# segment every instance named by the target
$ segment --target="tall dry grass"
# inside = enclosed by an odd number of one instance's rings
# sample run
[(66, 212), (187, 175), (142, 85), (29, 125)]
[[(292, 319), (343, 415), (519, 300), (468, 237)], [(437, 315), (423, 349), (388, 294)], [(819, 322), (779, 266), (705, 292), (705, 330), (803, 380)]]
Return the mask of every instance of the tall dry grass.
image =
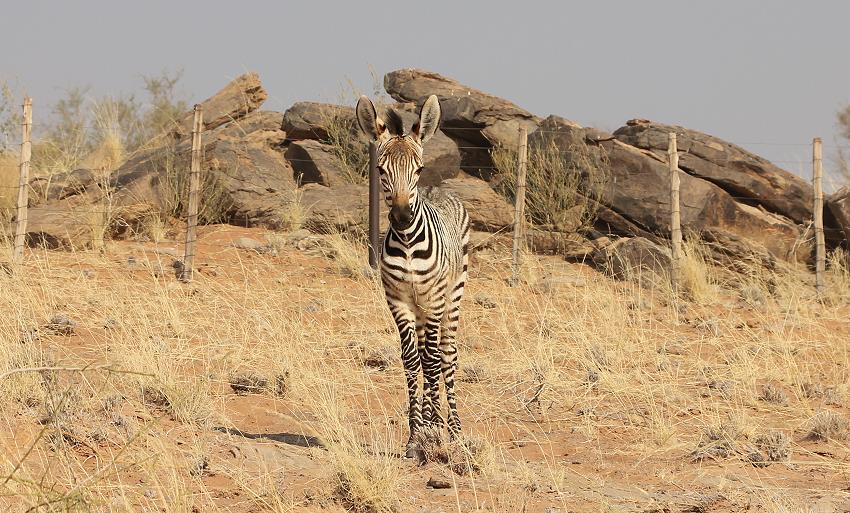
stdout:
[[(50, 501), (54, 508), (187, 511), (193, 509), (298, 511), (325, 506), (360, 511), (407, 511), (437, 501), (443, 509), (510, 511), (527, 507), (576, 509), (604, 501), (613, 507), (647, 500), (622, 490), (664, 488), (669, 480), (710, 496), (703, 480), (738, 474), (726, 492), (770, 508), (775, 493), (799, 504), (811, 493), (830, 494), (827, 484), (850, 472), (846, 464), (814, 453), (843, 450), (836, 437), (812, 442), (807, 437), (824, 408), (846, 419), (848, 355), (845, 350), (847, 304), (814, 302), (805, 275), (741, 284), (758, 288), (762, 302), (750, 302), (737, 290), (718, 287), (698, 301), (684, 297), (675, 313), (668, 291), (608, 279), (556, 258), (526, 257), (523, 285), (507, 286), (509, 253), (498, 248), (475, 253), (461, 319), (458, 388), (465, 435), (480, 441), (473, 473), (438, 459), (421, 468), (398, 458), (406, 437), (406, 399), (395, 330), (376, 280), (342, 270), (365, 264), (365, 250), (358, 242), (327, 236), (325, 250), (308, 255), (281, 240), (278, 256), (241, 252), (234, 248), (202, 248), (214, 273), (198, 272), (194, 284), (184, 286), (158, 271), (171, 263), (153, 252), (135, 253), (135, 265), (127, 265), (128, 244), (110, 244), (104, 253), (34, 253), (19, 273), (0, 275), (0, 308), (6, 319), (0, 327), (3, 372), (24, 367), (83, 367), (87, 362), (110, 367), (82, 371), (19, 372), (0, 381), (4, 428), (0, 432), (0, 500), (24, 509)], [(791, 464), (820, 469), (803, 487), (785, 482), (786, 461), (761, 460), (756, 468), (749, 459), (774, 437), (774, 431), (786, 435)], [(48, 327), (58, 313), (77, 323), (70, 338)], [(697, 259), (694, 282), (714, 285), (714, 268)], [(423, 487), (431, 476), (454, 485), (444, 496)], [(392, 348), (382, 361), (372, 354)], [(249, 459), (254, 454), (271, 454), (268, 459)], [(37, 328), (39, 339), (24, 338)]]

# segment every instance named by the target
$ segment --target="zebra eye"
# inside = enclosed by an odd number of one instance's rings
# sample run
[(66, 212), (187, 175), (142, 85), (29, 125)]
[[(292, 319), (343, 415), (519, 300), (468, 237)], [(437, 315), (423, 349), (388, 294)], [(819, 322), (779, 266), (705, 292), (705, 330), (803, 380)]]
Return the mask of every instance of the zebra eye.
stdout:
[(420, 167), (416, 169), (414, 173), (415, 173), (416, 176), (419, 176), (424, 168), (422, 167)]

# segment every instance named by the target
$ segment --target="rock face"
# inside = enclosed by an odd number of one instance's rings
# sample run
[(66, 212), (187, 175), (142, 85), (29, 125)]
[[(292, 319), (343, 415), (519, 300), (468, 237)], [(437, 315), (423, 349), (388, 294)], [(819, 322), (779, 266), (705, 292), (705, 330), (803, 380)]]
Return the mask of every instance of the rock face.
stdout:
[(333, 147), (314, 140), (304, 140), (300, 141), (294, 141), (290, 143), (285, 153), (285, 157), (292, 167), (296, 181), (301, 184), (314, 183), (326, 186), (333, 186), (346, 183), (345, 177), (347, 173), (343, 164), (333, 152)]
[[(808, 258), (809, 246), (797, 244), (802, 230), (787, 219), (735, 201), (731, 196), (718, 186), (680, 171), (680, 191), (681, 223), (683, 230), (699, 233), (708, 228), (720, 228), (760, 243), (783, 259), (796, 258), (803, 260)], [(648, 151), (643, 151), (616, 140), (601, 142), (607, 152), (611, 167), (612, 176), (605, 190), (602, 202), (611, 208), (650, 232), (666, 235), (670, 234), (669, 171), (665, 162)]]
[(462, 201), (469, 214), (471, 226), (477, 230), (494, 231), (502, 229), (513, 224), (513, 209), (502, 196), (497, 193), (484, 181), (469, 177), (446, 179), (439, 188), (454, 194)]
[[(298, 102), (285, 112), (282, 127), (291, 143), (289, 147), (294, 153), (287, 155), (297, 173), (304, 172), (305, 180), (328, 184), (308, 177), (337, 174), (331, 162), (321, 157), (320, 152), (314, 160), (309, 154), (308, 148), (319, 149), (315, 144), (300, 139), (327, 142), (329, 138), (329, 124), (338, 122), (347, 133), (352, 144), (367, 152), (369, 141), (361, 132), (357, 125), (353, 107), (311, 102)], [(424, 169), (420, 179), (420, 185), (438, 185), (443, 179), (456, 177), (460, 170), (461, 156), (457, 143), (439, 130), (424, 146)], [(418, 111), (413, 105), (391, 105), (402, 117), (406, 130), (410, 130), (414, 123), (418, 121)], [(296, 159), (313, 161), (302, 166)]]
[(632, 120), (625, 126), (618, 129), (614, 134), (619, 140), (636, 147), (650, 151), (666, 160), (669, 133), (676, 132), (680, 169), (689, 174), (713, 183), (737, 198), (762, 206), (769, 211), (782, 215), (797, 223), (805, 223), (812, 218), (813, 189), (806, 181), (735, 145), (706, 134), (681, 127), (651, 122)]
[(453, 79), (432, 72), (415, 69), (402, 69), (385, 74), (384, 83), (386, 91), (399, 102), (413, 102), (419, 107), (430, 94), (439, 96), (442, 113), (442, 130), (462, 146), (462, 169), (472, 174), (489, 179), (493, 175), (494, 165), (488, 150), (491, 146), (516, 147), (518, 142), (518, 128), (523, 125), (530, 132), (536, 129), (540, 119), (511, 102), (462, 84)]
[(638, 281), (642, 283), (653, 283), (668, 276), (672, 260), (669, 249), (656, 244), (641, 237), (619, 239), (607, 246), (594, 252), (592, 256), (592, 262), (597, 269), (619, 279), (626, 279)]
[(850, 186), (844, 186), (826, 199), (826, 205), (834, 218), (838, 226), (840, 227), (844, 234), (845, 241), (850, 241)]
[(96, 214), (90, 213), (82, 209), (75, 209), (68, 205), (43, 205), (29, 208), (27, 214), (26, 245), (33, 247), (42, 247), (48, 249), (79, 249), (90, 246), (101, 223)]
[[(200, 103), (203, 108), (204, 130), (210, 130), (235, 120), (241, 119), (257, 109), (267, 99), (268, 95), (261, 82), (258, 74), (253, 72), (239, 76), (211, 97)], [(181, 119), (176, 130), (177, 135), (181, 137), (191, 133), (194, 113), (189, 111)]]
[(297, 102), (284, 112), (282, 128), (286, 133), (288, 138), (292, 140), (306, 139), (319, 140), (327, 140), (329, 136), (328, 131), (328, 125), (337, 119), (344, 119), (349, 126), (354, 120), (354, 108), (350, 107), (314, 102)]
[(305, 210), (306, 216), (305, 227), (311, 231), (319, 233), (330, 233), (336, 231), (344, 232), (349, 231), (364, 233), (368, 228), (368, 185), (342, 184), (333, 188), (311, 183), (302, 187), (300, 203)]

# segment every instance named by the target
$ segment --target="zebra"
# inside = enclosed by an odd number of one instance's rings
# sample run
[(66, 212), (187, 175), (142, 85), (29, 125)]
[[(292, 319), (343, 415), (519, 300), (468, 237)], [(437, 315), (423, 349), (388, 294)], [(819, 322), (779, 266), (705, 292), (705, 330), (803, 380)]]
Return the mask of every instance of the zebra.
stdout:
[[(380, 273), (387, 303), (398, 329), (409, 403), (408, 418), (410, 435), (406, 449), (405, 457), (421, 457), (417, 436), (427, 428), (443, 429), (444, 424), (440, 403), (440, 373), (444, 381), (448, 406), (447, 424), (450, 438), (455, 440), (461, 431), (455, 394), (455, 374), (457, 367), (456, 336), (468, 267), (469, 219), (466, 209), (458, 198), (435, 187), (417, 187), (423, 167), (423, 145), (438, 131), (441, 115), (439, 99), (432, 94), (424, 103), (419, 114), (419, 120), (406, 134), (400, 114), (388, 108), (385, 121), (378, 117), (374, 104), (365, 96), (361, 96), (356, 107), (356, 116), (360, 129), (377, 144), (377, 160), (381, 183), (390, 212), (390, 227), (385, 235), (380, 260)], [(420, 404), (419, 389), (420, 371), (423, 377), (423, 395)]]

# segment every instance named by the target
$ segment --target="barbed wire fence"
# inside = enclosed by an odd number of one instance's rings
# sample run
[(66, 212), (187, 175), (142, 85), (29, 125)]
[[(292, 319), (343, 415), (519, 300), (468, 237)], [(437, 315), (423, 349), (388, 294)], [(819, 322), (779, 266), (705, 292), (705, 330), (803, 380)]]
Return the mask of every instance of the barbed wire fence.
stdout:
[[(818, 297), (822, 297), (824, 290), (825, 234), (829, 233), (832, 238), (841, 238), (843, 234), (840, 229), (823, 227), (823, 185), (822, 148), (843, 149), (844, 145), (824, 145), (819, 138), (812, 143), (745, 142), (737, 146), (769, 146), (801, 148), (812, 147), (813, 160), (769, 160), (774, 164), (794, 164), (800, 166), (811, 164), (811, 178), (815, 200), (812, 206), (815, 255), (816, 286)], [(203, 127), (203, 113), (201, 105), (196, 105), (194, 111), (188, 191), (188, 205), (185, 212), (186, 232), (182, 256), (176, 276), (183, 281), (192, 281), (198, 239), (199, 210), (203, 196), (201, 177), (204, 158)], [(32, 153), (32, 101), (27, 97), (24, 102), (18, 185), (14, 186), (0, 184), (0, 188), (17, 192), (12, 262), (19, 263), (24, 259), (24, 249), (27, 244), (28, 204), (33, 183), (29, 175)], [(515, 167), (517, 174), (514, 194), (515, 208), (513, 225), (512, 283), (517, 283), (521, 256), (527, 244), (525, 197), (528, 142), (528, 132), (519, 129)], [(672, 272), (671, 278), (674, 289), (680, 287), (680, 277), (677, 271), (682, 259), (680, 222), (677, 185), (674, 180), (682, 170), (678, 168), (678, 151), (674, 134), (670, 134), (667, 156), (667, 163), (670, 169), (670, 207)], [(374, 267), (379, 256), (378, 211), (377, 205), (380, 200), (380, 187), (374, 162), (374, 148), (370, 148), (370, 161), (368, 178), (370, 203), (369, 216), (369, 263)], [(63, 226), (93, 232), (108, 230), (109, 218), (116, 213), (109, 208), (99, 209), (82, 206), (73, 210), (74, 220), (64, 219)], [(493, 150), (493, 145), (458, 143), (458, 150), (489, 152)], [(37, 205), (43, 215), (68, 215), (68, 208)], [(507, 170), (494, 165), (469, 165), (480, 173), (503, 173)], [(442, 132), (459, 134), (466, 130), (479, 133), (482, 129), (471, 127), (446, 127)], [(756, 198), (732, 194), (726, 191), (733, 200), (751, 203)], [(315, 163), (312, 159), (286, 157), (287, 162)], [(310, 138), (300, 139), (287, 137), (287, 141), (314, 140)], [(558, 134), (556, 130), (539, 130), (535, 131)], [(566, 155), (574, 150), (557, 150)], [(233, 244), (220, 244), (231, 249)], [(99, 125), (89, 129), (103, 129)], [(722, 161), (715, 160), (715, 164), (722, 165)]]

